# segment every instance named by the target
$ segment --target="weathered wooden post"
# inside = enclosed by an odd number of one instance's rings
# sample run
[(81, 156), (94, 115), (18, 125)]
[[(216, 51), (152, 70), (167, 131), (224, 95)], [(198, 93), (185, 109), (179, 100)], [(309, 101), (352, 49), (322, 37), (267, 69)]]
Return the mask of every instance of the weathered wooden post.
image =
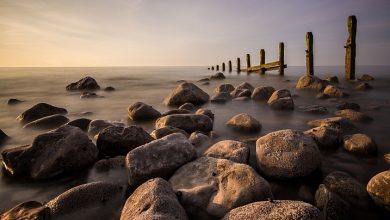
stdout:
[(229, 73), (230, 72), (232, 72), (232, 63), (230, 59), (228, 62)]
[(345, 61), (345, 78), (348, 80), (354, 80), (355, 78), (355, 67), (356, 47), (356, 39), (357, 25), (357, 21), (356, 16), (353, 15), (348, 17), (348, 31), (349, 35), (345, 46), (346, 50)]
[(250, 54), (246, 54), (246, 56), (247, 68), (249, 69), (251, 66), (250, 58)]
[(281, 42), (279, 44), (279, 63), (280, 61), (279, 65), (280, 63), (279, 68), (279, 75), (284, 75), (284, 68), (285, 64), (284, 57), (284, 44), (285, 43)]
[(313, 55), (313, 37), (312, 32), (307, 32), (306, 37), (306, 73), (308, 75), (314, 75)]
[(214, 71), (214, 66), (213, 67), (212, 65), (211, 70)]
[(222, 66), (222, 71), (225, 71), (225, 63), (223, 61)]
[(237, 72), (241, 72), (241, 69), (240, 58), (237, 58)]
[(266, 64), (265, 63), (265, 53), (264, 49), (261, 49), (260, 52), (260, 72), (261, 74), (265, 74), (265, 69), (262, 69), (261, 66), (262, 65)]
[(219, 71), (219, 65), (216, 65), (216, 71)]

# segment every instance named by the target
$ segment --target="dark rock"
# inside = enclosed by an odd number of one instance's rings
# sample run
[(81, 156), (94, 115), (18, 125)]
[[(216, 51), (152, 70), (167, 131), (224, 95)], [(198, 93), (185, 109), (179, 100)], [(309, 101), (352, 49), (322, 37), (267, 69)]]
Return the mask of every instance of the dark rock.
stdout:
[(45, 103), (40, 103), (35, 105), (18, 116), (17, 119), (18, 120), (23, 124), (25, 124), (47, 116), (58, 114), (67, 114), (67, 110), (63, 108), (56, 107)]
[(242, 89), (244, 90), (239, 90), (240, 92), (234, 97), (249, 97), (247, 98), (251, 97), (252, 92), (251, 91), (247, 89)]
[(189, 137), (189, 134), (185, 131), (181, 129), (170, 126), (166, 126), (155, 130), (151, 133), (151, 136), (156, 139), (159, 139), (168, 135), (175, 133), (181, 133), (185, 135), (187, 137)]
[(203, 78), (197, 81), (200, 82), (207, 82), (211, 80), (208, 78)]
[(179, 133), (175, 133), (136, 148), (129, 152), (126, 157), (126, 165), (128, 173), (129, 186), (136, 186), (141, 184), (147, 180), (152, 178), (159, 177), (165, 178), (172, 174), (176, 169), (188, 162), (196, 158), (196, 151), (185, 135)]
[(374, 140), (369, 136), (365, 134), (354, 134), (352, 135), (348, 135), (343, 137), (343, 143), (344, 149), (350, 152), (367, 155), (371, 154), (371, 155), (376, 153), (377, 151), (377, 146)]
[(195, 111), (196, 109), (196, 107), (191, 103), (186, 103), (182, 105), (177, 109), (182, 109), (187, 110), (191, 112)]
[(373, 88), (369, 83), (365, 82), (366, 83), (362, 83), (355, 87), (355, 89), (363, 91), (365, 90), (369, 90)]
[(355, 128), (354, 124), (351, 123), (348, 119), (341, 117), (330, 117), (332, 118), (328, 118), (313, 120), (308, 122), (308, 126), (309, 125), (313, 127), (327, 126), (327, 127), (331, 126), (333, 128), (341, 130), (342, 132), (351, 130)]
[(168, 110), (168, 111), (163, 113), (161, 116), (162, 117), (175, 114), (191, 114), (191, 112), (187, 110), (183, 109), (171, 109), (173, 110)]
[(248, 163), (249, 155), (249, 147), (244, 143), (238, 141), (230, 140), (224, 140), (216, 143), (209, 148), (204, 154), (204, 156), (230, 160), (239, 163), (243, 163), (247, 164)]
[(105, 88), (104, 91), (109, 92), (115, 91), (117, 89), (113, 88), (115, 87), (109, 86)]
[(211, 119), (207, 116), (199, 114), (173, 114), (175, 115), (170, 115), (162, 117), (161, 117), (156, 121), (155, 126), (156, 129), (161, 128), (166, 126), (170, 126), (178, 128), (183, 130), (187, 132), (187, 133), (191, 133), (195, 131), (210, 132), (213, 128), (213, 123)]
[(82, 90), (86, 90), (90, 91), (99, 90), (100, 88), (100, 87), (94, 78), (88, 76), (84, 78), (83, 78), (76, 82), (70, 84), (66, 86), (66, 90), (71, 91)]
[(332, 85), (327, 85), (323, 92), (323, 93), (329, 97), (344, 97), (349, 95), (345, 93), (341, 90), (341, 89), (337, 87)]
[(51, 219), (50, 216), (50, 209), (44, 206), (40, 203), (35, 201), (29, 201), (20, 204), (0, 215), (0, 219), (5, 220), (47, 220)]
[(323, 93), (320, 93), (316, 95), (316, 98), (321, 100), (330, 98), (330, 96)]
[(234, 86), (230, 84), (223, 84), (219, 85), (216, 89), (215, 87), (214, 93), (216, 94), (223, 93), (229, 93), (233, 91), (234, 90)]
[(371, 178), (367, 185), (367, 191), (376, 204), (384, 208), (388, 211), (390, 211), (390, 170), (388, 170), (378, 174)]
[(328, 189), (324, 184), (320, 184), (319, 187), (316, 192), (315, 197), (316, 206), (321, 210), (322, 216), (324, 220), (336, 220), (349, 219), (350, 205), (340, 197), (340, 196), (333, 192)]
[(260, 131), (262, 127), (259, 121), (254, 118), (248, 114), (242, 113), (240, 114), (238, 114), (229, 119), (226, 124), (227, 126), (239, 131), (246, 132), (255, 132)]
[(215, 74), (210, 77), (210, 80), (222, 80), (226, 78), (222, 72), (219, 72)]
[(336, 84), (339, 83), (339, 80), (337, 76), (332, 76), (330, 77), (329, 77), (325, 80), (328, 81), (330, 83)]
[(110, 158), (108, 157), (100, 160), (95, 163), (93, 167), (89, 172), (87, 182), (98, 182), (100, 181), (104, 182), (117, 184), (122, 186), (127, 189), (128, 181), (127, 173), (125, 163), (125, 156), (115, 156), (117, 157)]
[(44, 117), (28, 123), (23, 126), (23, 128), (32, 129), (52, 129), (60, 127), (60, 126), (65, 124), (70, 121), (69, 120), (68, 118), (64, 116), (59, 114), (54, 114), (56, 115), (52, 115)]
[(385, 161), (388, 162), (386, 163), (390, 165), (390, 153), (388, 153), (383, 156)]
[(214, 115), (211, 110), (202, 108), (198, 109), (195, 113), (196, 114), (206, 115), (207, 116), (214, 121)]
[(307, 89), (311, 90), (320, 91), (324, 89), (327, 86), (328, 82), (320, 79), (318, 77), (310, 75), (304, 75), (300, 77), (296, 85), (296, 89)]
[(255, 88), (251, 96), (252, 99), (258, 101), (268, 101), (268, 100), (271, 96), (275, 90), (273, 87), (269, 86), (264, 86), (266, 87), (259, 87)]
[(91, 120), (86, 118), (78, 118), (80, 119), (76, 119), (71, 121), (66, 124), (69, 125), (77, 127), (86, 132), (87, 130), (88, 132), (89, 123), (90, 125)]
[(106, 172), (112, 169), (120, 169), (125, 167), (125, 156), (117, 156), (115, 157), (102, 159), (96, 162), (93, 167), (98, 172)]
[(9, 136), (7, 135), (0, 129), (0, 146), (4, 143), (9, 139)]
[(273, 93), (267, 102), (270, 107), (271, 105), (271, 108), (281, 110), (293, 110), (294, 108), (294, 103), (289, 90), (283, 89), (282, 90), (278, 90)]
[(374, 80), (374, 77), (371, 76), (367, 74), (364, 74), (357, 79), (360, 81), (370, 81)]
[(177, 85), (175, 89), (172, 91), (170, 95), (165, 98), (164, 103), (169, 106), (179, 106), (186, 103), (191, 103), (195, 105), (197, 105), (205, 103), (209, 100), (209, 95), (202, 90), (194, 84), (192, 83), (182, 83), (178, 85)]
[(250, 84), (246, 82), (242, 82), (244, 83), (241, 83), (235, 87), (235, 90), (242, 90), (247, 89), (251, 91), (251, 93), (254, 89), (254, 87)]
[(204, 82), (200, 85), (210, 85), (210, 82)]
[(18, 99), (12, 98), (8, 100), (7, 103), (9, 105), (15, 105), (21, 103), (22, 101)]
[(155, 178), (146, 182), (137, 188), (127, 200), (122, 211), (120, 219), (121, 220), (161, 219), (161, 220), (165, 219), (186, 220), (188, 219), (186, 212), (179, 202), (178, 199), (171, 186), (168, 182), (160, 178)]
[(98, 98), (103, 98), (103, 96), (100, 96), (93, 92), (83, 92), (80, 96), (81, 99), (85, 99)]
[(298, 106), (297, 110), (305, 113), (318, 114), (327, 114), (328, 112), (327, 108), (323, 106), (317, 105), (310, 105), (308, 106)]
[(102, 156), (109, 156), (126, 155), (130, 151), (135, 148), (150, 142), (154, 140), (143, 128), (137, 125), (132, 125), (128, 127), (111, 126), (104, 129), (98, 134), (97, 138), (96, 145), (99, 150), (99, 154)]
[(226, 103), (226, 102), (231, 100), (232, 99), (232, 95), (231, 97), (230, 93), (225, 92), (221, 92), (213, 96), (212, 97), (210, 101), (213, 103)]
[(129, 118), (135, 121), (153, 120), (161, 116), (161, 113), (156, 110), (151, 106), (141, 102), (137, 102), (128, 107), (128, 114)]
[(310, 135), (315, 141), (319, 147), (329, 149), (333, 148), (338, 148), (341, 141), (341, 131), (333, 126), (328, 126), (324, 125), (309, 130), (304, 132), (306, 134)]
[(124, 125), (123, 123), (115, 122), (111, 122), (106, 120), (102, 120), (98, 119), (99, 120), (92, 120), (89, 125), (88, 130), (88, 134), (94, 136), (104, 129), (111, 126), (120, 126), (124, 127)]
[(357, 111), (355, 111), (351, 109), (343, 109), (345, 110), (340, 110), (336, 111), (335, 115), (341, 117), (345, 118), (351, 121), (358, 122), (369, 122), (373, 120), (370, 116), (367, 115)]
[(338, 111), (339, 110), (350, 109), (357, 111), (360, 111), (360, 105), (356, 103), (344, 102), (344, 103), (337, 106)]

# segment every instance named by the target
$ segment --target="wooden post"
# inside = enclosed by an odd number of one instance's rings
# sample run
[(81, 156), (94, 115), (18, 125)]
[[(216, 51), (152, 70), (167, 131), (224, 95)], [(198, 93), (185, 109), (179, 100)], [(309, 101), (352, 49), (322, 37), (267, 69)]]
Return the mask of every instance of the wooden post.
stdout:
[(225, 63), (223, 61), (222, 66), (222, 71), (225, 71)]
[[(265, 53), (264, 49), (261, 49), (260, 52), (260, 66), (265, 64)], [(260, 72), (261, 74), (265, 74), (265, 69), (260, 68)]]
[(357, 25), (357, 21), (356, 17), (353, 15), (348, 17), (348, 31), (349, 35), (345, 46), (346, 50), (345, 61), (345, 78), (348, 80), (354, 80), (355, 78), (355, 67), (356, 47), (356, 39)]
[(241, 69), (240, 58), (237, 58), (237, 72), (241, 72)]
[(230, 59), (228, 62), (229, 73), (230, 72), (232, 72), (232, 63)]
[(285, 43), (281, 42), (279, 44), (279, 63), (280, 61), (279, 70), (279, 75), (282, 75), (283, 77), (284, 73), (284, 68), (285, 64), (284, 57), (284, 44)]
[(312, 32), (307, 32), (306, 37), (306, 73), (308, 75), (314, 75), (313, 55), (313, 37)]
[(214, 71), (214, 66), (213, 67), (212, 65), (211, 70)]
[(250, 58), (250, 54), (246, 54), (246, 56), (247, 68), (250, 68), (251, 66)]
[(219, 65), (216, 65), (216, 71), (219, 71)]

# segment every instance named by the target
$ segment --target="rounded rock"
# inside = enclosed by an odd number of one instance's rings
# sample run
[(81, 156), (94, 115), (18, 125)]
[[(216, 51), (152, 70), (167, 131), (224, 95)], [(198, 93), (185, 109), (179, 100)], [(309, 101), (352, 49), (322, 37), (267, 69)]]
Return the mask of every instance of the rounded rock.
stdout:
[(269, 86), (264, 86), (266, 87), (259, 87), (255, 88), (251, 96), (252, 99), (258, 101), (268, 101), (269, 99), (272, 95), (275, 90), (273, 87)]
[(189, 137), (189, 134), (185, 131), (181, 129), (170, 126), (166, 126), (158, 129), (156, 129), (150, 134), (153, 138), (158, 139), (159, 139), (168, 135), (175, 133), (181, 133), (185, 135), (187, 137)]
[(371, 178), (367, 185), (367, 191), (373, 200), (380, 206), (390, 211), (390, 170), (388, 170), (378, 174)]
[(343, 140), (343, 144), (344, 148), (345, 149), (350, 152), (361, 154), (375, 154), (377, 151), (377, 146), (374, 140), (369, 136), (365, 134), (359, 134), (356, 134), (344, 136)]
[(249, 152), (250, 154), (249, 148), (246, 144), (238, 141), (230, 140), (224, 140), (216, 143), (209, 148), (208, 147), (207, 151), (202, 155), (215, 158), (225, 159), (233, 161), (238, 163), (242, 163), (247, 164), (249, 159)]
[(227, 126), (239, 131), (246, 132), (256, 132), (260, 131), (262, 127), (259, 121), (254, 118), (248, 114), (244, 113), (240, 113), (242, 114), (238, 114), (229, 119), (226, 124)]
[(175, 89), (165, 98), (164, 103), (169, 106), (179, 106), (186, 103), (191, 103), (195, 105), (197, 105), (205, 103), (209, 100), (209, 95), (202, 90), (194, 84), (192, 83), (182, 83), (178, 85), (177, 85)]
[(151, 106), (141, 102), (137, 102), (128, 107), (128, 115), (131, 120), (138, 121), (153, 120), (161, 116), (161, 113), (156, 110)]

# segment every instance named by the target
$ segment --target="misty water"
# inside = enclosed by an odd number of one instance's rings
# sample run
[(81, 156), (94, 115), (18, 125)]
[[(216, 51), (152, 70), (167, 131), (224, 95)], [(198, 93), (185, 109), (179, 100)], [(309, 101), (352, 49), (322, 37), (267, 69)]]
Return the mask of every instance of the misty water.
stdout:
[[(360, 103), (361, 111), (375, 119), (370, 123), (356, 124), (360, 132), (372, 136), (378, 145), (378, 153), (376, 157), (358, 156), (347, 152), (341, 147), (336, 150), (321, 150), (322, 158), (321, 170), (302, 180), (289, 180), (279, 181), (266, 179), (270, 181), (276, 199), (305, 199), (300, 190), (304, 185), (312, 195), (325, 175), (336, 170), (345, 171), (357, 179), (365, 186), (372, 176), (389, 168), (382, 155), (390, 152), (389, 140), (390, 122), (390, 66), (357, 66), (357, 76), (367, 73), (375, 77), (375, 81), (369, 82), (374, 88), (369, 91), (355, 91), (356, 82), (345, 82), (343, 74), (343, 67), (339, 67), (316, 67), (316, 76), (323, 78), (335, 75), (339, 77), (339, 86), (351, 95), (345, 98), (319, 100), (315, 98), (317, 92), (295, 90), (296, 79), (304, 72), (304, 67), (287, 67), (284, 77), (278, 76), (277, 72), (269, 72), (264, 75), (230, 72), (225, 72), (226, 79), (222, 81), (210, 81), (210, 85), (202, 85), (198, 80), (216, 73), (203, 67), (112, 67), (90, 68), (0, 68), (0, 128), (11, 138), (0, 150), (31, 143), (34, 137), (44, 131), (27, 130), (16, 120), (17, 116), (35, 104), (42, 102), (67, 109), (69, 120), (84, 117), (92, 119), (104, 119), (132, 124), (127, 117), (127, 107), (138, 101), (144, 102), (163, 112), (170, 110), (161, 102), (172, 90), (179, 80), (194, 82), (211, 96), (215, 87), (223, 83), (237, 85), (242, 82), (248, 82), (254, 86), (272, 86), (276, 89), (289, 89), (294, 96), (294, 102), (296, 106), (319, 104), (325, 106), (329, 113), (325, 115), (316, 115), (295, 111), (273, 111), (265, 102), (241, 101), (234, 101), (223, 104), (206, 103), (203, 107), (211, 110), (215, 114), (214, 131), (219, 137), (215, 140), (230, 139), (241, 140), (259, 137), (273, 131), (289, 128), (304, 131), (312, 128), (306, 124), (309, 120), (334, 116), (337, 105), (346, 101)], [(32, 200), (44, 203), (70, 188), (83, 183), (100, 180), (92, 170), (86, 170), (71, 175), (67, 175), (45, 181), (35, 182), (2, 177), (0, 181), (0, 213), (22, 202)], [(97, 94), (105, 98), (87, 99), (80, 99), (81, 92), (67, 92), (65, 86), (86, 76), (90, 76), (96, 79), (101, 87), (112, 86), (117, 90), (113, 92), (98, 91)], [(261, 122), (263, 130), (254, 134), (246, 135), (229, 130), (225, 124), (228, 119), (238, 113), (248, 113)], [(385, 211), (371, 203), (366, 210), (355, 210), (352, 215), (372, 219), (381, 219), (386, 215)], [(9, 98), (24, 100), (20, 104), (11, 106), (6, 103)], [(139, 124), (150, 133), (153, 129), (154, 122)], [(79, 116), (83, 112), (93, 112), (87, 116)]]

